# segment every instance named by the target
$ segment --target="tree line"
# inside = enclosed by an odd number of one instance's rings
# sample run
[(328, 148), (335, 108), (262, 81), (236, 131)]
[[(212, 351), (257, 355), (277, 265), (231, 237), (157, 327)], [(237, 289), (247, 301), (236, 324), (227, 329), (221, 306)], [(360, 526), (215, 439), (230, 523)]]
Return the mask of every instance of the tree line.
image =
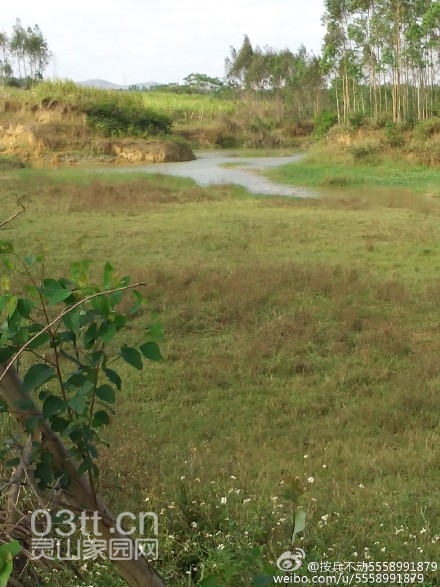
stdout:
[(347, 122), (354, 118), (369, 117), (373, 122), (387, 116), (395, 122), (410, 122), (440, 115), (439, 75), (440, 71), (440, 0), (325, 0), (322, 21), (325, 31), (321, 55), (310, 54), (303, 45), (295, 52), (285, 49), (278, 51), (271, 48), (254, 48), (246, 35), (242, 45), (238, 50), (232, 47), (225, 61), (226, 78), (229, 84), (242, 94), (272, 93), (282, 98), (286, 104), (291, 104), (300, 117), (313, 115), (328, 109), (337, 113), (339, 122)]
[(303, 44), (296, 52), (286, 49), (278, 51), (270, 47), (260, 48), (259, 46), (253, 47), (249, 37), (245, 35), (243, 43), (240, 49), (230, 48), (230, 54), (225, 61), (226, 80), (229, 86), (242, 93), (258, 93), (272, 94), (277, 100), (287, 104), (296, 114), (300, 118), (305, 118), (317, 115), (323, 106), (322, 98), (325, 87), (325, 81), (320, 68), (320, 57), (308, 52)]
[(46, 40), (38, 25), (31, 27), (24, 28), (21, 23), (20, 19), (17, 19), (10, 34), (4, 32), (0, 32), (0, 82), (2, 85), (23, 86), (28, 85), (34, 81), (43, 79), (43, 74), (49, 63), (51, 58), (51, 53)]
[(423, 119), (439, 113), (438, 79), (440, 52), (440, 0), (325, 0), (325, 12), (322, 20), (326, 30), (321, 60), (323, 73), (328, 79), (334, 93), (339, 118), (344, 120), (355, 111), (367, 113), (376, 120), (382, 112), (390, 112), (395, 122)]

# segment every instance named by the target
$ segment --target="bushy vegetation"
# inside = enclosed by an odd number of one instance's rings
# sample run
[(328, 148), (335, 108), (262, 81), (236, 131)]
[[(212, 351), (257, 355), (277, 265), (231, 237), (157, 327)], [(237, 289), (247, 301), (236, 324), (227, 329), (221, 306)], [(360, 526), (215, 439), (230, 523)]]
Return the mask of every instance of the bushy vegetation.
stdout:
[(440, 118), (434, 117), (426, 120), (422, 120), (416, 123), (414, 127), (414, 137), (418, 139), (426, 139), (430, 137), (435, 134), (440, 134)]
[(390, 120), (385, 123), (384, 131), (385, 129), (385, 136), (386, 142), (389, 146), (394, 147), (398, 147), (402, 146), (405, 142), (404, 135), (403, 137), (402, 130), (403, 130), (402, 125), (391, 120)]
[(320, 138), (326, 135), (330, 128), (337, 124), (338, 120), (337, 116), (334, 112), (328, 111), (324, 111), (315, 116), (314, 122), (314, 129), (313, 133), (315, 136)]
[(129, 136), (154, 136), (160, 134), (166, 134), (171, 132), (171, 121), (167, 116), (145, 108), (142, 109), (127, 105), (125, 106), (115, 104), (107, 101), (108, 102), (93, 103), (86, 106), (85, 110), (87, 114), (89, 124), (96, 130), (108, 137)]

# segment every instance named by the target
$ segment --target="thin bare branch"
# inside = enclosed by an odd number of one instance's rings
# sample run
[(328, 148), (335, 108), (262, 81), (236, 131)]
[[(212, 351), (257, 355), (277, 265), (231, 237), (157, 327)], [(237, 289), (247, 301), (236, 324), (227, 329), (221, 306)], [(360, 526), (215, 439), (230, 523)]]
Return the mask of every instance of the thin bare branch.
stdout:
[(20, 205), (22, 209), (16, 213), (6, 220), (0, 223), (0, 228), (1, 228), (5, 225), (13, 220), (18, 216), (25, 212), (25, 208), (22, 203)]
[(3, 373), (0, 377), (0, 383), (6, 374), (20, 356), (32, 343), (36, 339), (43, 333), (49, 330), (60, 320), (66, 315), (76, 308), (93, 299), (102, 296), (147, 285), (143, 282), (139, 282), (134, 284), (97, 293), (88, 296), (67, 308), (62, 312), (41, 330), (25, 343), (6, 365)]

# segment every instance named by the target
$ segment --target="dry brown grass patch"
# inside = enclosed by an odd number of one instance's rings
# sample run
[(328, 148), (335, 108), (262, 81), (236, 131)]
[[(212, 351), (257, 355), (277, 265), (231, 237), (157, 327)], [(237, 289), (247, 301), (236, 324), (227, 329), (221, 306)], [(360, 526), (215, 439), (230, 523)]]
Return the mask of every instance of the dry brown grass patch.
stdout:
[(209, 201), (219, 199), (217, 192), (196, 186), (191, 186), (181, 189), (170, 187), (167, 183), (165, 177), (162, 183), (159, 179), (150, 180), (146, 178), (129, 181), (122, 183), (111, 183), (106, 180), (95, 179), (86, 185), (62, 184), (48, 185), (39, 198), (54, 209), (58, 206), (67, 206), (68, 211), (81, 213), (89, 211), (117, 214), (122, 213), (137, 214), (141, 213), (151, 205), (170, 204)]

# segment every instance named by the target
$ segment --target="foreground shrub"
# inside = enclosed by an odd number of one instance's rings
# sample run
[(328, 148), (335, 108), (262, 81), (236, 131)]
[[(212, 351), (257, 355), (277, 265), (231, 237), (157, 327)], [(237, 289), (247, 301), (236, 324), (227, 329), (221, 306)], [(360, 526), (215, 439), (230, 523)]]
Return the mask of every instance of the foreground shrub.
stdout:
[(150, 109), (141, 109), (129, 104), (120, 105), (110, 102), (97, 102), (99, 103), (89, 104), (85, 109), (89, 125), (96, 130), (106, 136), (140, 136), (166, 134), (171, 131), (172, 122), (167, 116), (156, 112)]
[(332, 127), (337, 124), (338, 120), (337, 115), (330, 111), (325, 110), (317, 115), (314, 120), (315, 124), (314, 133), (315, 136), (320, 137), (324, 136), (330, 129)]

